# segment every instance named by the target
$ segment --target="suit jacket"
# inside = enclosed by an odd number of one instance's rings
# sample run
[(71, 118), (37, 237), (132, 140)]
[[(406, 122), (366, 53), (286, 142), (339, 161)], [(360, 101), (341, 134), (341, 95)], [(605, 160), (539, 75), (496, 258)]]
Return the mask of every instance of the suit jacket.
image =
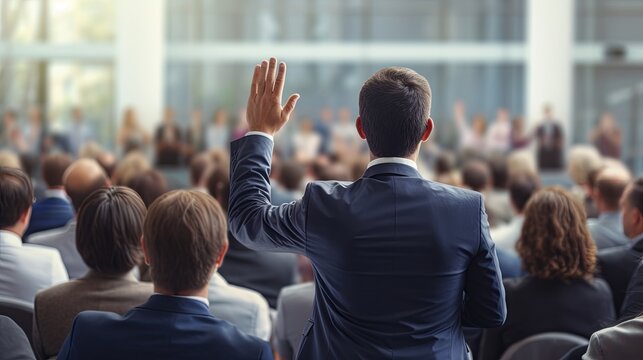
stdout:
[(58, 360), (87, 359), (114, 359), (131, 360), (146, 359), (200, 359), (209, 358), (237, 360), (256, 359), (264, 360), (272, 358), (272, 353), (267, 343), (256, 338), (242, 333), (232, 325), (211, 315), (206, 304), (190, 298), (159, 295), (152, 295), (147, 302), (136, 307), (123, 316), (108, 312), (84, 311), (77, 316), (58, 356)]
[(66, 225), (74, 216), (74, 211), (70, 202), (60, 197), (51, 196), (36, 202), (33, 206), (29, 226), (23, 237), (28, 238), (31, 234), (62, 227)]
[(634, 318), (643, 314), (643, 261), (641, 261), (629, 282), (624, 300), (620, 310), (620, 316), (619, 318), (620, 322)]
[(626, 293), (629, 282), (637, 267), (643, 255), (643, 237), (641, 237), (630, 245), (607, 249), (598, 252), (598, 264), (600, 276), (608, 282), (612, 292), (615, 309), (620, 311)]
[(75, 317), (81, 312), (87, 310), (109, 311), (120, 314), (124, 314), (135, 306), (143, 303), (153, 294), (153, 288), (151, 283), (138, 282), (131, 273), (120, 276), (109, 276), (90, 271), (87, 275), (81, 278), (67, 282), (39, 292), (36, 296), (34, 306), (34, 324), (33, 329), (34, 347), (40, 358), (49, 358), (57, 354), (71, 328)]
[(504, 325), (497, 329), (486, 330), (482, 340), (480, 359), (498, 359), (509, 346), (532, 335), (547, 332), (561, 332), (574, 334), (587, 338), (594, 332), (603, 328), (613, 321), (615, 315), (609, 287), (602, 279), (564, 281), (560, 280), (544, 280), (529, 276), (521, 278), (505, 280), (508, 316)]
[(62, 257), (70, 279), (74, 279), (82, 277), (87, 273), (89, 269), (80, 255), (76, 247), (76, 220), (72, 218), (64, 227), (41, 232), (34, 234), (26, 240), (28, 242), (34, 244), (51, 247), (57, 249)]
[(282, 360), (292, 360), (300, 346), (302, 338), (302, 332), (311, 314), (313, 307), (315, 291), (314, 283), (310, 282), (308, 283), (298, 284), (286, 287), (281, 291), (278, 302), (277, 311), (277, 316), (275, 328), (275, 347)]
[(591, 336), (590, 343), (587, 351), (582, 358), (584, 360), (611, 360), (634, 359), (640, 359), (643, 352), (643, 341), (640, 340), (643, 338), (643, 317), (640, 316), (636, 318), (625, 322), (613, 327), (603, 329), (595, 333)]
[(243, 332), (249, 335), (255, 336), (263, 340), (269, 340), (271, 333), (271, 324), (269, 307), (267, 302), (258, 292), (229, 284), (219, 273), (215, 272), (209, 283), (208, 292), (208, 298), (210, 305), (210, 312), (215, 316), (223, 320), (230, 322)]
[(312, 317), (304, 330), (298, 359), (408, 359), (465, 358), (467, 354), (461, 325), (492, 327), (502, 325), (506, 313), (503, 288), (493, 242), (490, 238), (481, 194), (427, 181), (411, 166), (398, 163), (383, 163), (370, 167), (361, 179), (353, 183), (329, 182), (311, 182), (301, 200), (276, 207), (271, 205), (269, 175), (273, 142), (267, 136), (249, 135), (231, 143), (231, 186), (229, 220), (231, 233), (244, 245), (257, 250), (275, 250), (299, 253), (310, 258), (315, 271), (316, 295)]
[(32, 303), (37, 291), (68, 280), (67, 274), (59, 253), (55, 249), (22, 243), (20, 237), (13, 233), (0, 230), (0, 295), (25, 301)]
[(0, 342), (0, 352), (2, 360), (36, 360), (28, 340), (28, 339), (23, 331), (11, 318), (1, 315), (0, 316)]
[(596, 245), (599, 250), (608, 248), (621, 246), (629, 244), (629, 240), (623, 232), (622, 218), (619, 212), (601, 213), (597, 219), (588, 219), (588, 228)]

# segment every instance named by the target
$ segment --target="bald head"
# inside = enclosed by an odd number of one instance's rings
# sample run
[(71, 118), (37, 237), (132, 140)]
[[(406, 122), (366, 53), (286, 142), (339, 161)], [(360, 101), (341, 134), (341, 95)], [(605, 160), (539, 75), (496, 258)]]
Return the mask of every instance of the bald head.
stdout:
[(71, 199), (74, 207), (77, 212), (83, 202), (91, 193), (100, 188), (105, 187), (110, 185), (109, 180), (103, 169), (95, 160), (89, 159), (80, 159), (71, 164), (65, 172), (63, 178), (63, 182), (66, 193)]
[(594, 187), (598, 207), (600, 212), (613, 211), (617, 211), (619, 208), (619, 200), (628, 184), (631, 182), (631, 173), (623, 166), (608, 166), (598, 173)]

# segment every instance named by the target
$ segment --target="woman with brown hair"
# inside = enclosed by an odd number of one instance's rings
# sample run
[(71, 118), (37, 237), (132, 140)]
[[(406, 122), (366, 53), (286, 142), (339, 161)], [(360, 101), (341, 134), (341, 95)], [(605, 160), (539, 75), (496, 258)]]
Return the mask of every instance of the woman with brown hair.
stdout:
[(530, 336), (547, 332), (562, 332), (589, 338), (592, 333), (605, 327), (614, 319), (615, 315), (610, 289), (605, 281), (594, 277), (596, 262), (596, 247), (586, 226), (586, 217), (582, 205), (562, 188), (555, 187), (542, 190), (530, 199), (525, 210), (525, 219), (520, 238), (515, 247), (522, 260), (523, 267), (528, 275), (521, 278), (506, 280), (507, 320), (501, 328), (486, 330), (482, 342), (482, 359), (497, 359), (512, 344)]

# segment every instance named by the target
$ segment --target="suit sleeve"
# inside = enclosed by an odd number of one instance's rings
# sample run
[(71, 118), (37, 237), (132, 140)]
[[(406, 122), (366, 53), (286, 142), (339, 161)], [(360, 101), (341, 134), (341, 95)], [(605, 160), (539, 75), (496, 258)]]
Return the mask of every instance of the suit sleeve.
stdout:
[(273, 206), (270, 201), (270, 184), (269, 177), (273, 144), (272, 140), (260, 135), (248, 135), (231, 143), (231, 167), (230, 194), (228, 215), (230, 231), (237, 240), (247, 247), (256, 250), (284, 251), (305, 254), (306, 238), (305, 228), (308, 197), (308, 190), (304, 195), (303, 199), (278, 206)]
[(259, 360), (274, 360), (273, 354), (271, 349), (268, 343), (262, 341), (261, 347), (261, 351), (259, 355)]
[(65, 360), (72, 359), (71, 352), (71, 347), (76, 327), (77, 318), (76, 316), (73, 323), (70, 331), (62, 345), (60, 351), (58, 352), (57, 359), (60, 360)]
[(630, 280), (627, 290), (620, 312), (620, 317), (619, 322), (631, 319), (643, 313), (643, 262), (641, 262)]
[(489, 233), (489, 225), (482, 198), (480, 196), (480, 214), (479, 245), (478, 250), (471, 262), (466, 273), (465, 288), (462, 322), (464, 326), (487, 328), (500, 326), (504, 323), (506, 316), (505, 292), (494, 244)]
[(586, 353), (582, 357), (583, 360), (599, 360), (604, 358), (603, 353), (600, 342), (599, 333), (593, 333), (590, 339), (588, 348)]

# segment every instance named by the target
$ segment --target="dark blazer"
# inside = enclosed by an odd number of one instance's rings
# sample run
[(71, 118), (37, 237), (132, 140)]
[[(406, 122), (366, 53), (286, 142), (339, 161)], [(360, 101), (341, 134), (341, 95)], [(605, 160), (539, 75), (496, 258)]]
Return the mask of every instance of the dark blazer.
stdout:
[(11, 318), (1, 315), (0, 316), (0, 358), (8, 360), (35, 360), (35, 358), (28, 339), (24, 332)]
[(615, 319), (615, 314), (609, 287), (603, 279), (595, 278), (589, 281), (583, 280), (574, 280), (570, 281), (538, 279), (529, 275), (522, 278), (505, 280), (505, 284), (508, 316), (505, 323), (501, 328), (485, 330), (482, 341), (480, 360), (498, 359), (509, 346), (532, 335), (547, 332), (561, 332), (574, 334), (587, 338), (593, 333), (609, 325)]
[(211, 315), (207, 306), (197, 300), (163, 295), (152, 295), (147, 302), (136, 307), (123, 316), (108, 312), (90, 311), (81, 312), (75, 319), (71, 330), (58, 355), (58, 360), (73, 359), (198, 359), (210, 358), (238, 360), (243, 359), (273, 359), (270, 348), (267, 343), (256, 338), (242, 333), (232, 325)]
[(490, 236), (483, 201), (480, 194), (424, 180), (413, 167), (404, 164), (386, 163), (373, 166), (356, 182), (311, 182), (301, 200), (276, 207), (271, 205), (269, 175), (273, 142), (265, 136), (249, 135), (231, 143), (231, 187), (229, 217), (231, 233), (243, 244), (254, 249), (293, 252), (307, 256), (313, 264), (316, 286), (312, 318), (305, 327), (298, 359), (464, 359), (467, 353), (461, 326), (492, 327), (503, 324), (506, 313), (503, 289), (498, 262)]
[(619, 323), (621, 322), (635, 318), (643, 314), (643, 261), (641, 261), (630, 280), (623, 303), (620, 309)]
[(599, 251), (597, 258), (598, 260), (599, 276), (606, 280), (610, 287), (612, 292), (614, 305), (617, 312), (621, 309), (628, 285), (631, 278), (640, 262), (643, 255), (643, 238), (642, 238), (630, 245), (607, 249)]
[(74, 211), (70, 202), (57, 197), (48, 197), (35, 203), (32, 209), (32, 213), (29, 225), (22, 239), (27, 239), (31, 234), (43, 231), (57, 228), (65, 226), (74, 216)]

